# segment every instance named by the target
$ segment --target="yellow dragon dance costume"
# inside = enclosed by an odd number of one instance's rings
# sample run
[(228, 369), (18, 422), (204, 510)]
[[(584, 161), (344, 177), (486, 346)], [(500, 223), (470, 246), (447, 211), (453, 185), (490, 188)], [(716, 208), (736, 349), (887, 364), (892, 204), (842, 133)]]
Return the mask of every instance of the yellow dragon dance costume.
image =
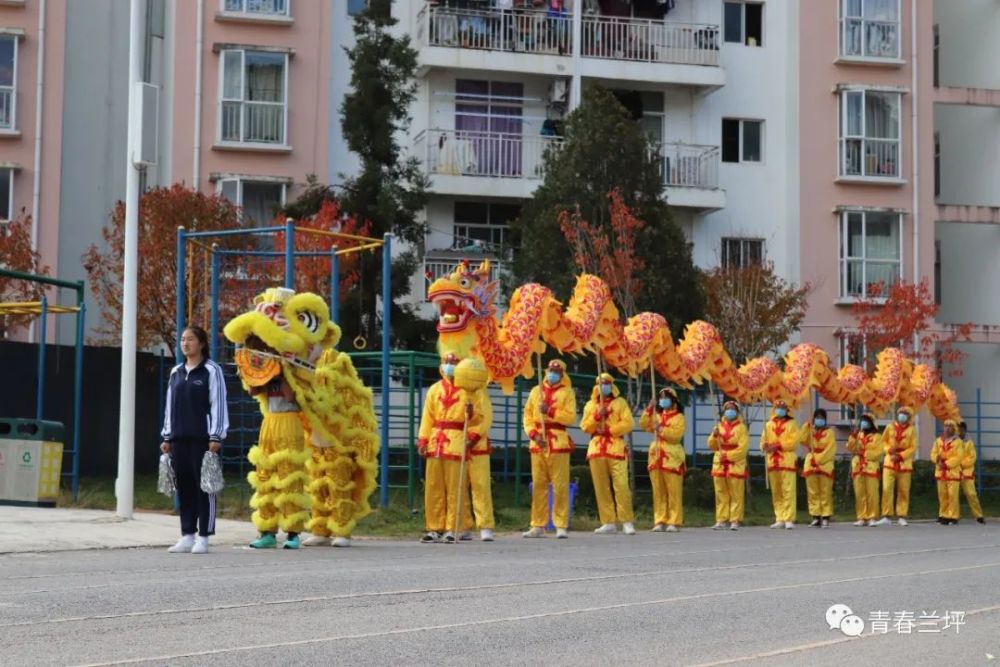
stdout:
[[(325, 545), (346, 546), (357, 521), (370, 513), (369, 495), (375, 490), (379, 447), (371, 391), (362, 384), (348, 355), (334, 349), (342, 333), (330, 319), (328, 306), (319, 295), (272, 287), (255, 298), (253, 309), (234, 318), (223, 328), (225, 337), (237, 345), (236, 362), (245, 389), (271, 387), (256, 394), (264, 418), (257, 443), (247, 455), (256, 468), (247, 477), (255, 492), (251, 500), (255, 528), (272, 537), (258, 546), (273, 546), (273, 534), (279, 528), (291, 534), (304, 529), (314, 536), (305, 545)], [(282, 398), (276, 387), (287, 386)], [(281, 412), (270, 410), (280, 404)]]

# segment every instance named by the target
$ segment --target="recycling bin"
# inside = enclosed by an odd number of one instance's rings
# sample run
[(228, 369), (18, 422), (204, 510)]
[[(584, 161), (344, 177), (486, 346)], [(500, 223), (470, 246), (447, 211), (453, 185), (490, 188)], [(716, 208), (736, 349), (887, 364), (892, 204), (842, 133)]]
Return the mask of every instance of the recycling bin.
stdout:
[[(553, 531), (557, 528), (553, 525), (552, 514), (554, 504), (554, 497), (552, 484), (548, 484), (548, 520), (546, 530)], [(568, 504), (569, 520), (572, 521), (573, 511), (578, 485), (577, 481), (571, 481), (569, 485)], [(533, 492), (533, 482), (529, 482), (529, 497)]]
[(64, 426), (60, 422), (10, 418), (0, 418), (0, 504), (29, 506), (54, 507), (59, 495), (64, 442)]

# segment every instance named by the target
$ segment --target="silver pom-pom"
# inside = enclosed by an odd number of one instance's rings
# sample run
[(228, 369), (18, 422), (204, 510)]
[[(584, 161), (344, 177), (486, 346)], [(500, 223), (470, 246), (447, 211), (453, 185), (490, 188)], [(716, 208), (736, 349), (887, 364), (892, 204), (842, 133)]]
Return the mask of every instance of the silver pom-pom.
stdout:
[(201, 467), (201, 473), (200, 486), (202, 491), (209, 494), (216, 494), (222, 491), (224, 487), (224, 481), (221, 464), (218, 454), (208, 451), (204, 455)]
[(157, 488), (158, 492), (169, 497), (173, 497), (176, 492), (176, 480), (169, 454), (163, 453), (160, 458), (159, 465), (158, 483)]

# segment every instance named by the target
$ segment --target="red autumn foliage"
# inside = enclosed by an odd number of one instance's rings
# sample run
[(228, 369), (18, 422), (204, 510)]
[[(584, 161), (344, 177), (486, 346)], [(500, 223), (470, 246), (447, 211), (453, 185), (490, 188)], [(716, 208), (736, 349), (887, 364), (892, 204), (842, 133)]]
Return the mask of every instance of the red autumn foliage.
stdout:
[(952, 376), (961, 376), (962, 365), (967, 355), (954, 345), (959, 342), (970, 340), (974, 325), (969, 322), (947, 330), (934, 322), (940, 308), (935, 302), (934, 294), (926, 278), (918, 284), (901, 281), (887, 287), (882, 282), (871, 285), (866, 297), (857, 301), (851, 309), (857, 322), (858, 335), (851, 337), (852, 345), (864, 343), (870, 356), (887, 347), (900, 347), (910, 358), (923, 363), (931, 363), (940, 371)]
[[(41, 264), (40, 255), (33, 250), (31, 242), (31, 217), (22, 213), (18, 218), (5, 223), (0, 223), (0, 267), (11, 270), (42, 275), (49, 275), (49, 268)], [(40, 300), (45, 290), (44, 286), (37, 283), (0, 276), (0, 302), (32, 302)], [(27, 325), (35, 317), (30, 315), (11, 315), (0, 317), (0, 338), (5, 337), (16, 329)]]

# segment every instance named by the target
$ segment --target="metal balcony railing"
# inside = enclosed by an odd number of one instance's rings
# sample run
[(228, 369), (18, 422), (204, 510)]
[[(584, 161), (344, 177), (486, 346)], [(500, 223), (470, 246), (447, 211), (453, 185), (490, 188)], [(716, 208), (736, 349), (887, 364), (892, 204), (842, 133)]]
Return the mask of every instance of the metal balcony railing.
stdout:
[(0, 87), (0, 130), (14, 130), (14, 122), (15, 104), (16, 98), (14, 89), (10, 87)]
[(582, 30), (582, 57), (588, 57), (654, 63), (664, 63), (715, 66), (720, 64), (719, 52), (720, 34), (719, 26), (710, 24), (694, 24), (642, 19), (595, 16), (584, 16)]
[(708, 189), (715, 189), (719, 187), (719, 178), (720, 148), (715, 146), (688, 144), (681, 142), (666, 142), (660, 148), (661, 167), (664, 184), (669, 187), (686, 187)]
[(425, 6), (418, 15), (417, 42), (423, 46), (447, 47), (542, 54), (571, 55), (572, 15), (549, 16), (545, 10), (482, 10)]
[(901, 141), (894, 139), (846, 138), (841, 140), (841, 176), (849, 176), (895, 178), (900, 178), (899, 146)]
[(430, 129), (417, 135), (414, 142), (415, 153), (425, 166), (428, 174), (528, 179), (541, 179), (544, 175), (544, 157), (546, 149), (559, 146), (561, 142), (559, 138), (524, 134), (454, 130)]
[(221, 141), (230, 142), (274, 144), (285, 144), (285, 104), (280, 102), (256, 102), (222, 101)]

